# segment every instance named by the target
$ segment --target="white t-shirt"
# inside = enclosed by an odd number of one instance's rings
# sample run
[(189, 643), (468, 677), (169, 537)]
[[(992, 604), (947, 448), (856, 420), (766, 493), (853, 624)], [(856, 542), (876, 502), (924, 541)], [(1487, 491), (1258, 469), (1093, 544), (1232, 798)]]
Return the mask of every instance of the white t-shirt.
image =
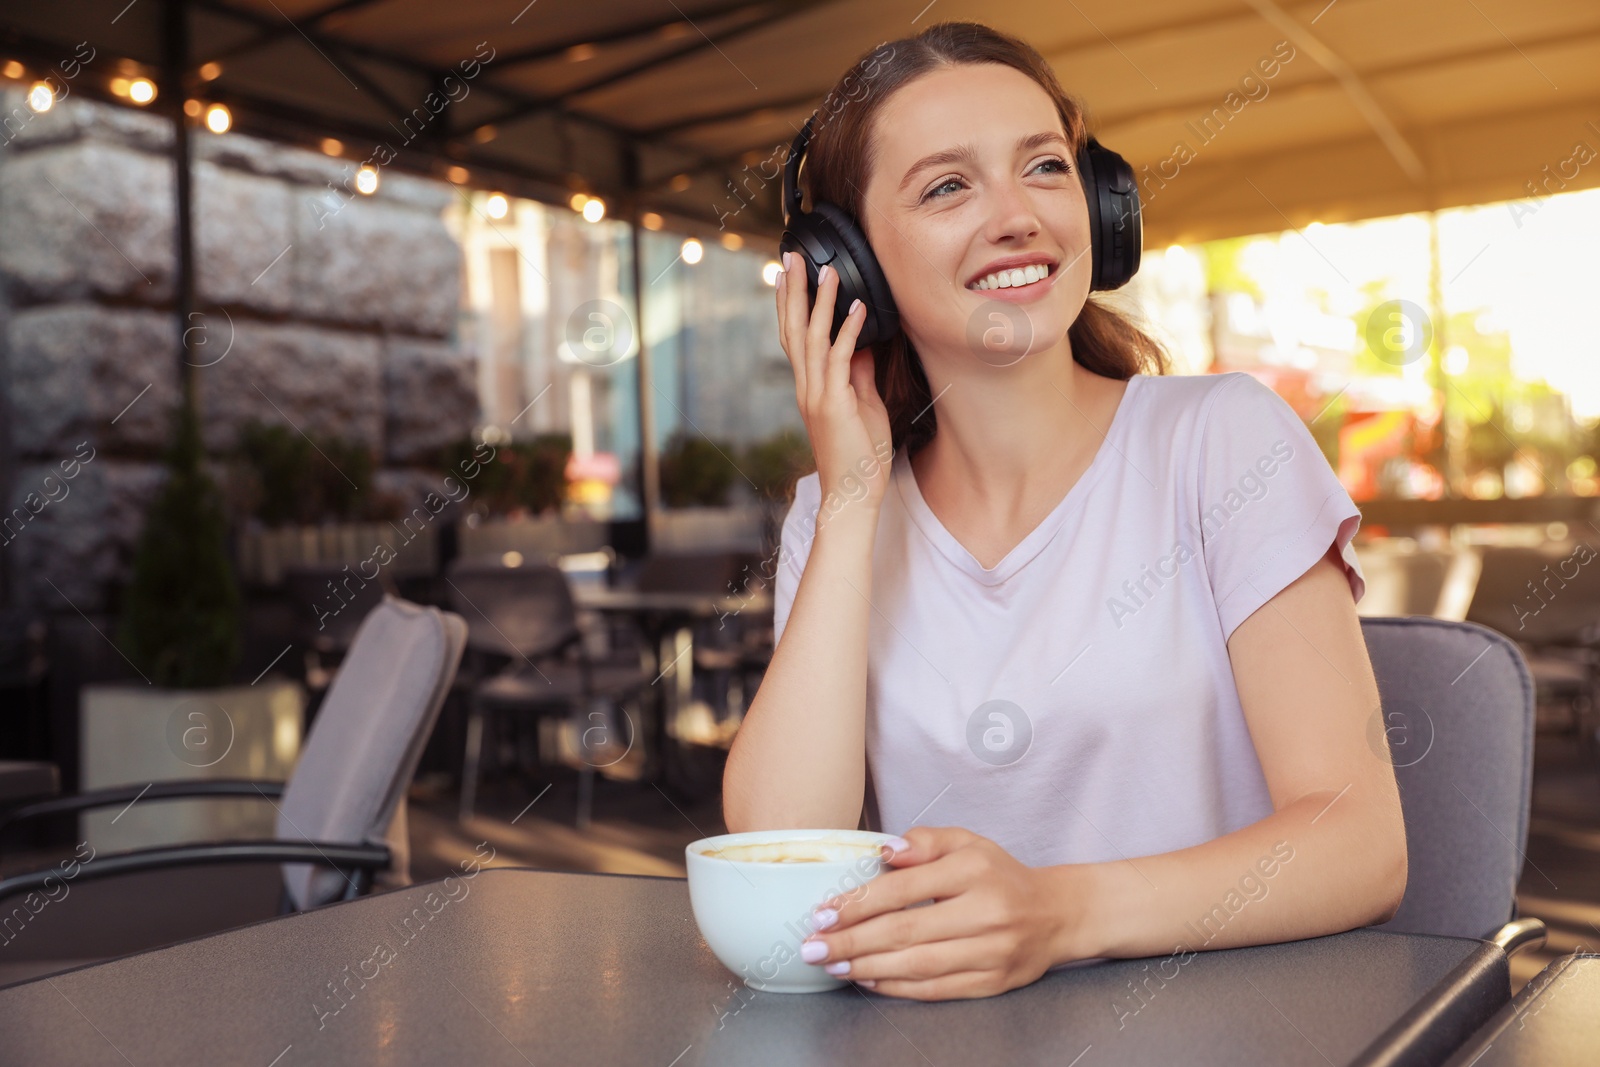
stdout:
[[(895, 457), (875, 536), (866, 699), (867, 827), (900, 834), (913, 825), (960, 826), (993, 840), (1027, 866), (1099, 862), (1163, 853), (1206, 842), (1271, 815), (1272, 804), (1239, 701), (1225, 642), (1236, 626), (1338, 545), (1353, 596), (1358, 602), (1366, 587), (1351, 542), (1361, 516), (1297, 414), (1267, 386), (1245, 373), (1132, 377), (1094, 461), (1055, 509), (994, 568), (985, 570), (942, 525), (922, 498), (904, 450)], [(809, 552), (820, 502), (819, 477), (802, 477), (784, 525), (775, 583), (775, 633), (780, 642)]]

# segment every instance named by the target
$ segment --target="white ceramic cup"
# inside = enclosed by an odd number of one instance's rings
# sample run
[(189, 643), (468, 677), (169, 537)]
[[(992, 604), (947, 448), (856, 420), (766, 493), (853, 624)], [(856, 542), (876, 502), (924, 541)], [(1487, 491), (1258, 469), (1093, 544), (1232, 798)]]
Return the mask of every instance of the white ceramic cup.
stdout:
[[(848, 983), (825, 972), (822, 964), (808, 964), (800, 958), (800, 944), (815, 931), (811, 918), (813, 910), (834, 896), (859, 896), (867, 882), (885, 869), (880, 847), (894, 835), (865, 831), (788, 829), (729, 834), (697, 840), (686, 847), (686, 862), (692, 910), (702, 935), (718, 959), (753, 989), (770, 992), (800, 993), (829, 991)], [(805, 862), (778, 862), (778, 855), (818, 857)]]

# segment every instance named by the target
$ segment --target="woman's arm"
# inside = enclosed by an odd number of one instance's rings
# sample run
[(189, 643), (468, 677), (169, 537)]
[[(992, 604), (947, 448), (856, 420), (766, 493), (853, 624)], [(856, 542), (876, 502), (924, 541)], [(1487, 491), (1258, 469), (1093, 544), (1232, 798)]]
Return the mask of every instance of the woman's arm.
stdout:
[(861, 814), (865, 787), (865, 706), (869, 599), (871, 595), (871, 559), (878, 509), (852, 501), (825, 522), (823, 514), (783, 634), (730, 750), (723, 783), (723, 813), (729, 832), (782, 828), (857, 828)]
[[(781, 638), (729, 754), (723, 781), (723, 818), (730, 832), (782, 828), (857, 828), (864, 798), (867, 648), (873, 543), (891, 456), (888, 414), (875, 388), (872, 352), (854, 350), (865, 313), (858, 301), (832, 344), (829, 339), (838, 275), (824, 267), (814, 309), (809, 309), (804, 268), (780, 274), (777, 297), (781, 340), (795, 372), (797, 399), (817, 461), (821, 496), (814, 537)], [(786, 266), (801, 266), (787, 253)]]
[(1398, 790), (1382, 724), (1379, 696), (1347, 580), (1333, 550), (1238, 626), (1228, 643), (1238, 693), (1275, 808), (1273, 814), (1247, 827), (1192, 848), (1126, 862), (1048, 868), (1079, 901), (1062, 906), (1078, 912), (1063, 959), (1100, 956), (1137, 957), (1168, 953), (1180, 944), (1194, 951), (1313, 937), (1388, 920), (1400, 905), (1407, 879), (1407, 850)]
[(888, 995), (927, 1000), (989, 996), (1033, 982), (1051, 965), (1081, 959), (1178, 955), (1186, 963), (1190, 952), (1313, 937), (1384, 921), (1397, 910), (1406, 883), (1407, 855), (1398, 791), (1382, 731), (1378, 695), (1347, 580), (1331, 552), (1236, 627), (1228, 645), (1242, 704), (1276, 810), (1250, 826), (1189, 849), (1124, 861), (1029, 868), (988, 839), (954, 827), (909, 829), (890, 869), (850, 896), (825, 901), (801, 957)]

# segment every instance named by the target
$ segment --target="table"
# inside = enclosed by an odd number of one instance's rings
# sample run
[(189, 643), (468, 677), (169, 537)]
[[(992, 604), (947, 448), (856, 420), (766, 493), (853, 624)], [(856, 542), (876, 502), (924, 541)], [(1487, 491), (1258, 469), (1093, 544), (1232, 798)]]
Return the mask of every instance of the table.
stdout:
[[(1162, 986), (1150, 977), (1143, 1007), (1130, 1017), (1115, 1006), (1130, 1003), (1130, 987), (1158, 970), (1159, 961), (1112, 961), (1053, 972), (1029, 986), (987, 999), (921, 1004), (850, 988), (810, 996), (753, 992), (722, 968), (698, 934), (682, 879), (494, 869), (285, 917), (0, 991), (0, 1062), (34, 1065), (233, 1064), (285, 1067), (316, 1063), (631, 1064), (653, 1067), (869, 1063), (887, 1065), (1045, 1064), (1082, 1067), (1122, 1064), (1346, 1064), (1417, 999), (1486, 947), (1484, 942), (1364, 930), (1296, 943), (1195, 954)], [(1510, 982), (1503, 955), (1475, 984), (1507, 1002)]]
[(1480, 1067), (1592, 1067), (1600, 1062), (1600, 954), (1576, 953), (1554, 961), (1536, 976), (1451, 1059), (1450, 1063)]
[(773, 609), (772, 593), (765, 587), (749, 590), (745, 595), (672, 591), (644, 591), (621, 588), (574, 585), (574, 600), (579, 609), (627, 615), (636, 619), (652, 655), (650, 670), (659, 678), (670, 674), (671, 682), (662, 688), (651, 738), (656, 755), (649, 777), (660, 785), (668, 786), (666, 774), (668, 746), (667, 724), (673, 721), (681, 702), (688, 699), (692, 685), (692, 670), (679, 671), (678, 664), (686, 655), (692, 657), (691, 647), (680, 648), (678, 633), (688, 621), (724, 616), (769, 614)]

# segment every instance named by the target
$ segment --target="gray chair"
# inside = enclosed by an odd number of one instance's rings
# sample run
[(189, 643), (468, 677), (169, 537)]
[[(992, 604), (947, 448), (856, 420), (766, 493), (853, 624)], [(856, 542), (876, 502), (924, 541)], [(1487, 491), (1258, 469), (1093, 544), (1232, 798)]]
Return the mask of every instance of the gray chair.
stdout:
[[(178, 798), (253, 797), (272, 803), (278, 812), (277, 839), (187, 844), (100, 855), (83, 865), (77, 879), (88, 881), (121, 874), (209, 864), (274, 863), (283, 865), (283, 910), (303, 910), (366, 892), (378, 871), (403, 884), (408, 876), (403, 797), (458, 666), (466, 640), (467, 626), (458, 616), (387, 596), (365, 619), (329, 692), (288, 783), (229, 779), (187, 780), (132, 785), (37, 802), (0, 814), (0, 826), (28, 818)], [(58, 872), (54, 868), (0, 879), (0, 899), (42, 889)]]
[[(613, 707), (650, 686), (653, 677), (635, 662), (595, 662), (587, 653), (572, 592), (559, 566), (524, 561), (509, 566), (500, 558), (456, 560), (445, 577), (451, 606), (468, 621), (468, 647), (474, 654), (459, 807), (462, 822), (473, 816), (489, 718), (500, 711), (531, 713), (534, 717), (579, 708), (588, 714), (600, 700)], [(609, 757), (610, 747), (600, 750), (611, 731), (592, 727), (582, 732), (576, 824), (581, 830), (589, 824), (596, 765)], [(632, 745), (631, 724), (627, 744)]]
[(1409, 852), (1408, 883), (1404, 901), (1394, 918), (1377, 928), (1393, 931), (1490, 939), (1515, 917), (1515, 893), (1525, 860), (1531, 796), (1534, 725), (1533, 682), (1517, 644), (1485, 626), (1423, 617), (1377, 618), (1360, 620), (1383, 704), (1383, 719), (1373, 719), (1368, 737), (1378, 753), (1387, 735), (1401, 795)]

